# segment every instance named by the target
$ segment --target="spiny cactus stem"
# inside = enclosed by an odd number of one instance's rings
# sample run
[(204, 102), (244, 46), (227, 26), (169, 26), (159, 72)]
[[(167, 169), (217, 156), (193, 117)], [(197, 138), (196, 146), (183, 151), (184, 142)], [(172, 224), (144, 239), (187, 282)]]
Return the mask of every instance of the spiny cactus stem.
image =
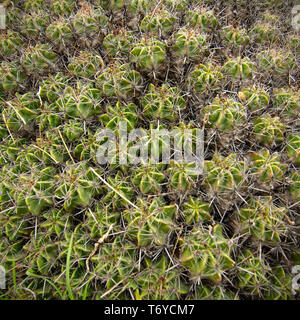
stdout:
[(63, 143), (65, 148), (67, 151), (69, 155), (71, 160), (73, 163), (74, 165), (75, 163), (75, 162), (68, 148), (62, 135), (59, 129), (58, 128), (58, 132)]
[(134, 204), (123, 195), (119, 192), (113, 187), (104, 179), (92, 168), (90, 168), (93, 173), (107, 186), (116, 193), (124, 200), (136, 209), (140, 210), (142, 209), (140, 209)]
[(107, 239), (114, 225), (115, 224), (111, 224), (107, 232), (95, 243), (93, 251), (91, 252), (86, 261), (86, 267), (88, 272), (90, 271), (89, 266), (89, 262), (91, 258), (92, 257), (94, 256), (98, 249), (101, 243), (102, 244)]

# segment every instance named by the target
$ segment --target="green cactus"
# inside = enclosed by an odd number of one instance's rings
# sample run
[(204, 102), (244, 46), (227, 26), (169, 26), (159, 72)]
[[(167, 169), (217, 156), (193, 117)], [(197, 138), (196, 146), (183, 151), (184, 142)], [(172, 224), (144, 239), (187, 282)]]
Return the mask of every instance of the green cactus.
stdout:
[(171, 47), (173, 57), (176, 59), (176, 63), (179, 65), (183, 63), (184, 64), (191, 62), (199, 61), (203, 56), (207, 50), (207, 42), (206, 40), (207, 36), (196, 31), (197, 30), (182, 28), (173, 35), (174, 40), (172, 48)]
[(281, 122), (279, 117), (271, 117), (268, 113), (267, 115), (263, 117), (259, 117), (255, 119), (254, 120), (253, 132), (256, 140), (265, 145), (267, 145), (272, 146), (283, 142), (284, 141), (285, 125)]
[(64, 136), (66, 137), (68, 141), (77, 141), (84, 133), (84, 129), (83, 124), (75, 120), (70, 120), (69, 122), (65, 124), (63, 131)]
[(26, 37), (30, 39), (36, 39), (42, 38), (45, 32), (47, 27), (50, 23), (51, 19), (50, 15), (44, 11), (34, 11), (32, 12), (27, 14), (23, 16), (22, 23), (20, 27), (21, 31), (22, 34)]
[(165, 181), (165, 177), (164, 173), (165, 165), (161, 163), (156, 165), (151, 165), (151, 163), (149, 164), (142, 164), (142, 166), (137, 168), (137, 169), (133, 178), (132, 181), (134, 185), (139, 187), (140, 190), (143, 194), (156, 193), (160, 192), (162, 183)]
[(24, 261), (28, 268), (29, 272), (41, 274), (47, 276), (54, 273), (56, 268), (59, 266), (58, 253), (59, 255), (59, 247), (58, 243), (53, 242), (49, 237), (42, 235), (44, 234), (39, 234), (35, 240), (34, 238), (23, 248), (27, 251), (27, 255), (25, 261)]
[(170, 185), (174, 191), (183, 192), (185, 192), (189, 190), (194, 187), (199, 174), (198, 173), (196, 165), (194, 162), (189, 162), (187, 163), (183, 161), (179, 162), (172, 160), (171, 160), (168, 168), (167, 171), (170, 181)]
[(297, 171), (293, 171), (290, 176), (288, 180), (289, 184), (289, 186), (288, 190), (290, 195), (291, 195), (292, 199), (295, 199), (296, 201), (300, 201), (300, 175)]
[(99, 54), (92, 52), (85, 50), (87, 51), (80, 51), (78, 56), (76, 56), (72, 57), (69, 64), (68, 63), (68, 68), (69, 72), (77, 77), (92, 79), (97, 73), (101, 72), (104, 68), (104, 63), (102, 58)]
[(58, 184), (54, 194), (63, 204), (65, 210), (71, 210), (76, 207), (85, 207), (90, 205), (93, 199), (93, 196), (100, 194), (102, 190), (99, 180), (95, 174), (91, 171), (86, 162), (82, 162), (76, 165), (69, 166), (67, 170), (59, 175), (58, 174), (55, 178)]
[(179, 260), (182, 266), (183, 266), (189, 271), (191, 279), (197, 283), (203, 279), (208, 279), (214, 282), (221, 282), (223, 274), (229, 269), (233, 268), (234, 262), (230, 256), (233, 246), (233, 241), (223, 237), (221, 225), (218, 224), (208, 229), (201, 228), (193, 230), (190, 234), (180, 239), (180, 256)]
[(73, 13), (76, 8), (76, 1), (74, 0), (53, 0), (52, 2), (51, 0), (50, 10), (58, 16), (69, 16)]
[(70, 230), (71, 226), (71, 218), (69, 214), (63, 209), (57, 210), (59, 209), (53, 208), (55, 209), (51, 209), (43, 214), (43, 218), (46, 220), (42, 222), (40, 226), (42, 230), (43, 229), (50, 235), (56, 236), (60, 237), (62, 233), (63, 234), (64, 230)]
[(70, 80), (70, 78), (60, 71), (58, 74), (52, 75), (40, 82), (40, 85), (38, 94), (41, 98), (46, 100), (51, 103), (56, 101), (63, 93), (65, 88), (66, 88), (68, 83)]
[(196, 95), (201, 97), (203, 94), (207, 94), (216, 90), (220, 89), (221, 83), (223, 76), (221, 69), (218, 65), (214, 65), (210, 63), (205, 64), (200, 64), (196, 66), (187, 79), (188, 85), (193, 91)]
[(296, 164), (299, 164), (300, 162), (300, 135), (298, 135), (290, 134), (287, 138), (287, 143), (286, 150), (289, 157), (291, 161), (292, 161)]
[(214, 30), (219, 24), (219, 23), (213, 12), (213, 11), (206, 9), (202, 9), (201, 7), (197, 8), (197, 7), (193, 9), (195, 10), (190, 10), (186, 12), (185, 22), (188, 26), (193, 28), (198, 27), (202, 29), (207, 32)]
[(143, 114), (148, 118), (152, 120), (156, 119), (167, 120), (171, 122), (177, 120), (180, 114), (180, 111), (185, 108), (185, 101), (181, 94), (180, 90), (176, 87), (171, 87), (167, 84), (163, 84), (162, 86), (157, 88), (153, 84), (149, 84), (148, 92), (142, 99), (141, 104), (143, 108)]
[(36, 166), (29, 174), (25, 173), (20, 174), (17, 180), (13, 182), (11, 195), (15, 202), (16, 210), (17, 214), (27, 214), (29, 213), (35, 216), (39, 215), (46, 209), (53, 204), (53, 191), (54, 187), (53, 183), (53, 179), (56, 172), (56, 169), (52, 167), (47, 167), (43, 169)]
[(199, 289), (198, 287), (195, 293), (191, 295), (191, 300), (238, 300), (238, 296), (229, 290), (228, 290), (221, 285), (216, 284), (215, 286), (211, 287), (201, 285)]
[(206, 126), (212, 128), (216, 128), (221, 131), (227, 131), (232, 130), (237, 127), (242, 125), (246, 119), (246, 112), (245, 108), (242, 104), (238, 102), (233, 99), (227, 98), (223, 99), (218, 97), (213, 100), (212, 104), (204, 107), (203, 112), (204, 118), (206, 122)]
[(19, 50), (22, 45), (23, 41), (21, 36), (18, 32), (14, 32), (10, 30), (8, 30), (6, 34), (0, 34), (0, 57), (2, 58), (6, 58), (14, 55), (19, 52)]
[(271, 270), (270, 266), (266, 263), (264, 258), (253, 254), (250, 250), (245, 250), (237, 259), (237, 266), (238, 270), (237, 279), (238, 287), (242, 290), (246, 290), (247, 294), (263, 296), (268, 287), (269, 283), (268, 274)]
[(273, 73), (276, 75), (286, 75), (295, 68), (295, 60), (292, 52), (282, 49), (271, 49), (267, 50), (260, 51), (256, 56), (256, 60), (258, 68), (268, 76)]
[(279, 182), (283, 180), (284, 176), (287, 166), (280, 162), (280, 155), (277, 153), (270, 154), (270, 151), (267, 149), (262, 149), (259, 153), (253, 152), (250, 158), (250, 165), (249, 167), (254, 176), (257, 180), (259, 182), (265, 185), (265, 184), (272, 188)]
[(153, 74), (154, 78), (156, 78), (156, 75), (160, 73), (165, 69), (167, 56), (166, 55), (166, 46), (163, 42), (153, 39), (145, 39), (140, 44), (135, 45), (130, 54), (130, 58), (132, 62), (136, 64), (137, 68), (141, 71), (149, 74)]
[(255, 25), (251, 31), (250, 30), (252, 40), (253, 42), (261, 44), (272, 44), (270, 43), (280, 42), (281, 38), (281, 34), (279, 29), (274, 25), (270, 23), (262, 23), (264, 24), (259, 24)]
[(294, 117), (298, 117), (300, 109), (300, 100), (298, 92), (294, 92), (294, 91), (290, 89), (281, 88), (279, 89), (275, 89), (273, 93), (273, 101), (274, 107), (277, 111), (278, 109), (279, 114), (283, 116)]
[(128, 130), (130, 131), (135, 128), (136, 125), (138, 121), (137, 111), (137, 107), (134, 103), (130, 103), (127, 105), (122, 103), (118, 101), (115, 106), (111, 105), (107, 106), (107, 112), (98, 117), (100, 118), (99, 119), (107, 129), (115, 130), (115, 129), (119, 127), (120, 120), (126, 122)]
[(71, 46), (73, 40), (73, 36), (71, 24), (66, 20), (58, 20), (47, 26), (46, 33), (47, 39), (51, 41), (58, 49), (60, 51), (67, 50), (68, 47)]
[(118, 57), (124, 57), (128, 56), (133, 47), (133, 46), (135, 42), (135, 38), (133, 32), (128, 31), (127, 32), (125, 28), (120, 30), (109, 34), (103, 39), (103, 46), (106, 51), (110, 56), (115, 58)]
[(57, 65), (56, 65), (58, 58), (56, 54), (52, 51), (52, 47), (48, 44), (41, 44), (39, 43), (35, 46), (30, 46), (26, 48), (21, 57), (21, 63), (24, 68), (28, 74), (33, 74), (42, 75), (57, 69)]
[(270, 100), (270, 96), (269, 95), (264, 88), (257, 87), (253, 86), (254, 87), (246, 88), (242, 88), (240, 92), (238, 94), (239, 97), (245, 105), (250, 111), (259, 111), (267, 108), (269, 104)]
[(232, 25), (224, 27), (222, 28), (221, 35), (222, 39), (226, 47), (230, 47), (235, 49), (245, 47), (250, 41), (250, 39), (247, 33), (247, 31), (248, 30), (237, 27), (233, 27)]
[(8, 128), (12, 130), (17, 132), (24, 129), (30, 131), (29, 126), (34, 120), (38, 113), (38, 109), (40, 105), (40, 102), (35, 96), (32, 92), (28, 92), (23, 95), (16, 93), (15, 98), (12, 100), (7, 102), (8, 107), (2, 112), (5, 117), (7, 122), (6, 124)]
[[(123, 198), (125, 198), (130, 201), (134, 198), (135, 192), (132, 186), (130, 176), (125, 177), (121, 171), (117, 171), (116, 175), (113, 177), (111, 176), (107, 178), (108, 184), (113, 187), (113, 189), (108, 187), (109, 186), (104, 186), (105, 195), (102, 200), (106, 205), (115, 208), (124, 208), (128, 207), (129, 203)], [(120, 193), (123, 197), (119, 196)]]
[(171, 300), (180, 299), (180, 297), (188, 292), (188, 289), (180, 277), (180, 269), (174, 269), (170, 270), (170, 263), (166, 257), (162, 256), (156, 261), (152, 261), (148, 258), (145, 258), (144, 263), (145, 267), (141, 271), (134, 279), (131, 286), (135, 293), (135, 298), (139, 300)]
[(1, 65), (0, 66), (0, 91), (3, 90), (5, 91), (12, 92), (16, 91), (20, 89), (25, 89), (24, 84), (27, 78), (26, 74), (23, 68), (16, 62), (8, 63), (10, 62), (2, 61)]
[(75, 88), (69, 87), (66, 89), (64, 95), (58, 99), (54, 105), (58, 106), (59, 110), (71, 118), (76, 118), (87, 119), (95, 115), (99, 114), (101, 110), (100, 105), (101, 101), (100, 99), (101, 95), (101, 91), (92, 87), (91, 85), (87, 85), (82, 82), (78, 81)]
[(140, 26), (140, 30), (144, 33), (148, 32), (154, 35), (159, 33), (162, 37), (166, 37), (171, 34), (174, 30), (175, 29), (177, 20), (175, 16), (168, 11), (164, 10), (159, 10), (149, 15), (145, 16), (141, 22)]
[(140, 73), (130, 68), (129, 64), (122, 64), (116, 63), (109, 66), (105, 68), (101, 74), (97, 77), (96, 82), (97, 87), (103, 91), (104, 95), (110, 98), (114, 97), (119, 98), (126, 100), (134, 97), (138, 95), (141, 90), (142, 80)]
[(190, 196), (188, 200), (189, 201), (184, 202), (182, 206), (182, 214), (184, 217), (186, 223), (190, 225), (204, 222), (211, 221), (212, 219), (210, 212), (210, 207), (209, 203), (204, 202), (199, 198), (195, 198), (191, 196)]
[(223, 68), (224, 73), (231, 77), (232, 80), (235, 79), (241, 80), (246, 79), (248, 79), (252, 77), (255, 70), (255, 64), (247, 57), (243, 58), (239, 56), (238, 57), (229, 59), (227, 61), (224, 65)]
[(241, 187), (245, 181), (246, 177), (245, 173), (246, 171), (246, 162), (238, 160), (236, 154), (231, 153), (227, 157), (223, 157), (219, 154), (215, 154), (211, 160), (204, 160), (204, 168), (205, 178), (203, 182), (204, 186), (209, 189), (215, 193), (219, 194), (231, 192)]
[(101, 7), (95, 8), (95, 9), (86, 2), (84, 2), (80, 10), (78, 10), (76, 14), (72, 17), (72, 24), (79, 41), (79, 43), (82, 47), (87, 48), (93, 47), (99, 44), (99, 40), (103, 39), (105, 32), (105, 30), (108, 24), (108, 19)]
[(249, 235), (254, 239), (261, 241), (274, 242), (281, 242), (283, 238), (287, 236), (289, 231), (289, 227), (285, 221), (285, 217), (287, 216), (288, 210), (283, 207), (278, 207), (274, 205), (273, 200), (271, 196), (264, 196), (266, 197), (252, 198), (248, 201), (248, 205), (241, 209), (239, 209), (237, 214), (239, 218), (240, 222), (239, 230), (241, 234), (245, 234)]
[(146, 247), (150, 245), (162, 246), (167, 244), (169, 238), (176, 225), (174, 221), (176, 213), (176, 208), (174, 204), (166, 205), (161, 198), (154, 198), (150, 204), (141, 199), (136, 200), (137, 208), (131, 208), (123, 212), (124, 219), (128, 223), (126, 236), (133, 241), (136, 242), (139, 247)]
[[(110, 243), (105, 243), (100, 246), (98, 253), (91, 258), (91, 261), (95, 267), (94, 266), (94, 271), (96, 278), (100, 280), (105, 286), (106, 290), (112, 289), (114, 285), (122, 280), (128, 283), (133, 274), (137, 271), (137, 263), (136, 256), (138, 256), (138, 252), (134, 245), (130, 243), (124, 244), (121, 238), (116, 238)], [(121, 291), (122, 287), (115, 289), (114, 294)]]

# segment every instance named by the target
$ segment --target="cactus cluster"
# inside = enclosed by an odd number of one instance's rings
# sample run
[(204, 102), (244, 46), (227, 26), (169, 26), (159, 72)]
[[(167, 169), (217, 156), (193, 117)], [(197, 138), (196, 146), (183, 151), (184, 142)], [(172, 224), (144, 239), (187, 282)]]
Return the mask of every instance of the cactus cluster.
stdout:
[[(299, 265), (300, 149), (299, 33), (286, 16), (292, 9), (292, 1), (270, 0), (201, 0), (23, 0), (0, 1), (6, 8), (6, 29), (0, 29), (0, 265), (6, 269), (6, 290), (0, 290), (0, 299), (40, 300), (67, 299), (155, 300), (268, 299), (299, 299), (299, 293), (292, 291), (293, 266)], [(181, 158), (181, 148), (188, 154), (194, 158)], [(199, 130), (204, 134), (199, 144)], [(202, 142), (203, 152), (197, 151)]]

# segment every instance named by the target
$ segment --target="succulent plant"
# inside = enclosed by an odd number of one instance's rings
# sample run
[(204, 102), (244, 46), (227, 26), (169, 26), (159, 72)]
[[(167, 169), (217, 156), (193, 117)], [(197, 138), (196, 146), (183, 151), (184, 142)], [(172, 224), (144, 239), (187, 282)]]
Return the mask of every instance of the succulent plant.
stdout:
[(185, 221), (188, 225), (211, 221), (212, 219), (210, 212), (210, 207), (209, 203), (205, 202), (201, 199), (190, 196), (188, 200), (183, 203), (182, 208), (182, 214), (184, 217)]
[(284, 174), (286, 170), (287, 166), (280, 162), (280, 154), (276, 153), (271, 154), (268, 149), (263, 149), (258, 153), (254, 152), (251, 154), (250, 165), (249, 167), (251, 171), (256, 178), (259, 183), (266, 184), (272, 188), (279, 182), (284, 178)]
[(264, 88), (257, 87), (253, 86), (254, 87), (247, 88), (243, 88), (239, 91), (238, 95), (239, 97), (250, 111), (258, 111), (266, 109), (268, 106), (270, 101), (270, 97), (269, 95)]
[(273, 102), (275, 109), (277, 109), (280, 115), (284, 116), (293, 117), (297, 117), (299, 113), (300, 100), (299, 95), (298, 93), (293, 91), (294, 90), (288, 90), (284, 88), (280, 88), (282, 89), (275, 89), (273, 93)]
[(7, 102), (8, 108), (2, 113), (5, 115), (7, 123), (6, 124), (8, 128), (12, 130), (17, 132), (23, 129), (28, 129), (28, 127), (32, 122), (35, 118), (38, 113), (38, 109), (40, 105), (40, 102), (35, 96), (32, 92), (28, 92), (23, 95), (16, 93), (15, 98), (12, 100)]
[(196, 66), (187, 79), (189, 88), (193, 88), (192, 89), (196, 95), (201, 97), (203, 94), (207, 94), (215, 91), (219, 89), (221, 85), (221, 81), (223, 77), (223, 75), (220, 69), (222, 69), (217, 65), (213, 65), (211, 62), (206, 64), (200, 64)]
[(101, 56), (95, 52), (85, 51), (80, 51), (78, 56), (74, 56), (70, 61), (68, 68), (69, 72), (77, 77), (88, 78), (90, 79), (94, 77), (97, 73), (101, 72), (104, 68), (104, 64), (103, 60)]
[(233, 27), (231, 24), (230, 26), (226, 26), (222, 28), (221, 34), (222, 40), (226, 47), (230, 47), (234, 49), (239, 48), (245, 47), (250, 41), (250, 39), (247, 33), (247, 31), (248, 30), (237, 27)]
[(243, 184), (247, 177), (245, 173), (246, 171), (246, 162), (238, 160), (236, 154), (232, 153), (226, 157), (216, 154), (213, 156), (212, 160), (204, 160), (204, 168), (205, 178), (203, 182), (204, 186), (209, 189), (214, 193), (220, 194), (233, 192), (234, 190), (238, 190)]
[(238, 57), (229, 59), (227, 61), (224, 65), (223, 68), (224, 73), (225, 73), (233, 79), (243, 80), (244, 79), (248, 79), (252, 77), (253, 73), (255, 70), (255, 64), (248, 58), (247, 57), (243, 58), (239, 56)]
[(162, 36), (162, 37), (166, 37), (171, 34), (174, 30), (175, 29), (177, 20), (175, 16), (168, 11), (166, 10), (157, 10), (156, 12), (152, 12), (152, 14), (150, 15), (145, 16), (141, 22), (140, 26), (140, 30), (145, 33), (149, 32), (150, 33), (154, 35), (158, 34)]
[(89, 206), (94, 196), (102, 192), (102, 189), (99, 180), (95, 174), (91, 171), (86, 162), (82, 162), (77, 165), (70, 166), (66, 171), (61, 174), (56, 176), (56, 180), (58, 181), (59, 185), (55, 191), (54, 195), (63, 202), (64, 208), (66, 210), (70, 210), (75, 207), (85, 206)]
[(280, 42), (281, 38), (281, 34), (279, 29), (274, 25), (270, 23), (263, 23), (255, 25), (251, 31), (251, 37), (253, 42), (261, 44), (270, 44), (276, 42)]
[(176, 32), (173, 36), (173, 44), (171, 49), (172, 55), (175, 59), (178, 66), (180, 66), (192, 62), (199, 61), (204, 54), (207, 50), (207, 42), (206, 40), (207, 36), (196, 31), (192, 29), (182, 28)]
[[(104, 188), (105, 195), (102, 200), (106, 205), (115, 208), (124, 208), (128, 207), (129, 203), (123, 199), (125, 198), (130, 201), (134, 198), (135, 192), (132, 186), (130, 176), (125, 176), (121, 171), (117, 171), (116, 175), (113, 177), (108, 177), (107, 180), (108, 184), (113, 187), (113, 189), (106, 186)], [(123, 196), (121, 198), (120, 194)]]
[(101, 74), (97, 77), (96, 82), (97, 87), (102, 89), (104, 95), (110, 98), (112, 97), (119, 98), (124, 100), (133, 98), (138, 95), (141, 89), (142, 82), (142, 78), (140, 73), (130, 68), (129, 64), (123, 64), (123, 65), (116, 63), (117, 64), (110, 65), (105, 68)]
[(50, 235), (61, 237), (62, 233), (63, 234), (64, 230), (70, 230), (71, 226), (71, 218), (69, 214), (63, 209), (57, 210), (59, 209), (54, 208), (47, 211), (43, 214), (43, 218), (46, 220), (42, 222), (40, 226), (42, 230), (43, 228)]
[(291, 196), (293, 200), (300, 201), (300, 175), (297, 171), (293, 171), (290, 175), (288, 179), (289, 185), (288, 191)]
[[(124, 245), (122, 239), (116, 238), (110, 243), (104, 243), (99, 249), (98, 253), (93, 256), (91, 260), (94, 266), (94, 273), (99, 280), (105, 285), (106, 290), (112, 289), (118, 282), (122, 280), (128, 283), (133, 274), (137, 271), (137, 262), (136, 257), (138, 254), (137, 249), (129, 243)], [(114, 291), (115, 295), (117, 292), (122, 290), (121, 286)]]
[(219, 23), (212, 10), (204, 9), (200, 8), (195, 8), (194, 10), (190, 10), (186, 12), (185, 23), (190, 27), (194, 27), (192, 28), (198, 27), (202, 29), (207, 32), (211, 31), (217, 27)]
[(152, 120), (157, 119), (172, 121), (175, 121), (179, 117), (180, 113), (185, 107), (185, 101), (181, 94), (180, 90), (176, 87), (171, 87), (167, 84), (164, 84), (160, 87), (156, 87), (152, 84), (150, 84), (148, 89), (148, 93), (142, 98), (141, 104), (143, 108), (143, 114), (148, 118)]
[(40, 75), (56, 70), (57, 66), (56, 64), (58, 59), (57, 55), (53, 52), (52, 47), (48, 44), (43, 44), (39, 43), (35, 46), (30, 46), (25, 49), (21, 57), (21, 63), (24, 68), (28, 74), (35, 74)]
[(140, 167), (138, 167), (132, 180), (134, 185), (139, 187), (140, 190), (143, 194), (156, 193), (161, 191), (161, 186), (164, 181), (165, 181), (165, 177), (164, 173), (165, 165), (161, 163), (156, 165), (153, 165), (145, 163)]
[(288, 210), (284, 207), (278, 207), (273, 203), (273, 199), (269, 196), (264, 196), (266, 197), (252, 198), (248, 201), (248, 205), (243, 208), (239, 209), (238, 214), (237, 212), (240, 222), (239, 231), (240, 233), (249, 235), (255, 239), (260, 241), (275, 242), (279, 242), (288, 235), (289, 227), (286, 221), (285, 217), (287, 216)]
[(51, 0), (50, 10), (58, 16), (70, 16), (74, 11), (76, 7), (76, 1), (74, 0), (53, 0), (52, 2)]
[(149, 74), (152, 74), (154, 78), (165, 69), (166, 65), (167, 56), (166, 55), (166, 44), (158, 40), (152, 39), (145, 39), (140, 43), (135, 45), (130, 54), (130, 58), (133, 63), (135, 63), (137, 67), (141, 72), (145, 72)]
[(128, 230), (126, 234), (128, 238), (137, 243), (138, 247), (145, 247), (150, 245), (161, 246), (167, 244), (169, 236), (176, 226), (174, 221), (176, 213), (176, 208), (174, 204), (166, 205), (161, 198), (154, 198), (151, 203), (148, 203), (142, 199), (136, 199), (137, 208), (131, 208), (124, 211), (123, 214), (125, 220), (128, 224), (127, 229)]
[(24, 88), (24, 83), (27, 77), (25, 72), (23, 68), (16, 62), (9, 63), (3, 60), (0, 66), (0, 91), (2, 90), (10, 92), (13, 92)]
[(185, 192), (189, 190), (193, 187), (194, 187), (199, 174), (195, 162), (187, 162), (187, 163), (183, 161), (179, 162), (172, 160), (171, 160), (168, 168), (167, 171), (170, 181), (170, 185), (174, 190), (175, 191), (181, 192)]
[(65, 89), (64, 95), (57, 99), (55, 105), (57, 105), (60, 111), (64, 113), (71, 118), (78, 118), (87, 119), (95, 115), (99, 114), (101, 109), (100, 105), (101, 101), (100, 99), (101, 95), (101, 91), (97, 89), (83, 83), (78, 81), (75, 88), (69, 87)]
[(181, 295), (187, 293), (188, 289), (180, 277), (180, 270), (175, 269), (169, 270), (170, 264), (165, 256), (161, 256), (157, 261), (152, 261), (148, 258), (145, 258), (144, 263), (145, 266), (141, 272), (136, 276), (132, 282), (132, 289), (134, 290), (136, 299), (141, 300), (170, 300), (179, 299)]
[(63, 93), (65, 88), (66, 88), (68, 83), (71, 79), (63, 73), (61, 72), (56, 73), (58, 74), (52, 75), (40, 82), (40, 85), (38, 94), (41, 98), (46, 100), (51, 103), (56, 101)]
[(266, 145), (272, 146), (280, 143), (284, 141), (285, 125), (281, 122), (279, 117), (271, 117), (268, 113), (266, 116), (255, 118), (254, 121), (253, 132), (256, 139), (257, 140), (263, 144)]
[(289, 157), (295, 164), (299, 164), (300, 162), (300, 135), (298, 135), (290, 134), (287, 138), (287, 143), (286, 150)]
[(68, 47), (71, 46), (73, 39), (72, 27), (68, 20), (58, 20), (47, 26), (46, 33), (47, 39), (48, 39), (57, 47), (59, 51), (62, 51), (67, 50)]
[(103, 40), (103, 46), (106, 52), (112, 57), (124, 57), (128, 56), (133, 47), (133, 46), (135, 42), (135, 38), (133, 33), (125, 29), (121, 29), (107, 35)]
[(192, 301), (193, 300), (238, 300), (238, 296), (229, 290), (220, 285), (217, 284), (213, 286), (206, 286), (202, 285), (198, 288), (197, 288), (195, 293), (190, 296)]
[(72, 20), (73, 27), (77, 36), (78, 36), (79, 42), (80, 45), (85, 48), (95, 47), (104, 36), (106, 27), (108, 23), (108, 19), (101, 7), (95, 8), (91, 6), (85, 1), (82, 6), (73, 17)]
[(50, 24), (51, 18), (49, 14), (43, 10), (44, 11), (34, 11), (23, 16), (22, 23), (20, 27), (21, 31), (21, 33), (25, 36), (30, 39), (36, 39), (42, 38), (44, 33), (45, 33), (47, 26)]
[(8, 30), (9, 31), (5, 34), (0, 34), (0, 57), (4, 59), (8, 57), (12, 56), (19, 52), (19, 49), (23, 43), (21, 35), (17, 32), (15, 32)]
[(66, 123), (63, 129), (63, 133), (65, 137), (66, 137), (68, 141), (77, 141), (84, 133), (84, 128), (81, 122), (79, 122), (75, 120), (71, 120), (67, 123)]
[(53, 274), (55, 269), (59, 264), (58, 256), (59, 252), (59, 245), (56, 243), (51, 241), (49, 237), (39, 234), (36, 240), (33, 238), (24, 248), (27, 252), (26, 260), (24, 261), (28, 268), (30, 272), (37, 273), (48, 276), (49, 274)]
[(208, 105), (209, 106), (204, 107), (203, 112), (204, 118), (206, 122), (206, 126), (209, 127), (216, 128), (221, 131), (227, 131), (232, 130), (237, 127), (243, 124), (246, 118), (246, 113), (245, 108), (242, 104), (238, 102), (233, 99), (227, 98), (223, 99), (218, 97), (213, 100), (212, 104)]
[(53, 204), (53, 198), (52, 200), (54, 186), (53, 185), (53, 177), (57, 170), (52, 167), (48, 167), (41, 169), (36, 166), (31, 173), (24, 173), (20, 174), (17, 180), (12, 183), (12, 188), (11, 195), (15, 201), (16, 210), (17, 214), (31, 214), (36, 216), (40, 215), (43, 211)]
[(233, 246), (232, 240), (224, 238), (221, 225), (218, 224), (208, 229), (200, 228), (196, 229), (186, 236), (180, 239), (180, 256), (179, 260), (181, 265), (189, 271), (191, 279), (196, 282), (199, 282), (203, 279), (208, 279), (214, 282), (221, 282), (223, 274), (229, 269), (233, 268), (234, 262), (230, 256)]
[(269, 285), (268, 274), (271, 270), (270, 266), (266, 263), (264, 257), (259, 256), (255, 255), (249, 250), (245, 250), (237, 259), (237, 265), (238, 271), (237, 278), (238, 286), (241, 290), (245, 290), (248, 294), (254, 295), (263, 296)]
[(271, 49), (267, 50), (260, 51), (256, 56), (256, 60), (258, 68), (268, 76), (271, 74), (279, 75), (287, 75), (295, 66), (295, 61), (292, 52), (282, 49), (279, 50), (275, 49)]
[(107, 112), (98, 117), (102, 123), (108, 129), (114, 130), (119, 127), (120, 120), (126, 122), (128, 130), (130, 131), (130, 130), (134, 129), (138, 121), (137, 111), (137, 107), (134, 103), (130, 103), (127, 105), (125, 105), (118, 101), (115, 106), (111, 105), (107, 106)]

